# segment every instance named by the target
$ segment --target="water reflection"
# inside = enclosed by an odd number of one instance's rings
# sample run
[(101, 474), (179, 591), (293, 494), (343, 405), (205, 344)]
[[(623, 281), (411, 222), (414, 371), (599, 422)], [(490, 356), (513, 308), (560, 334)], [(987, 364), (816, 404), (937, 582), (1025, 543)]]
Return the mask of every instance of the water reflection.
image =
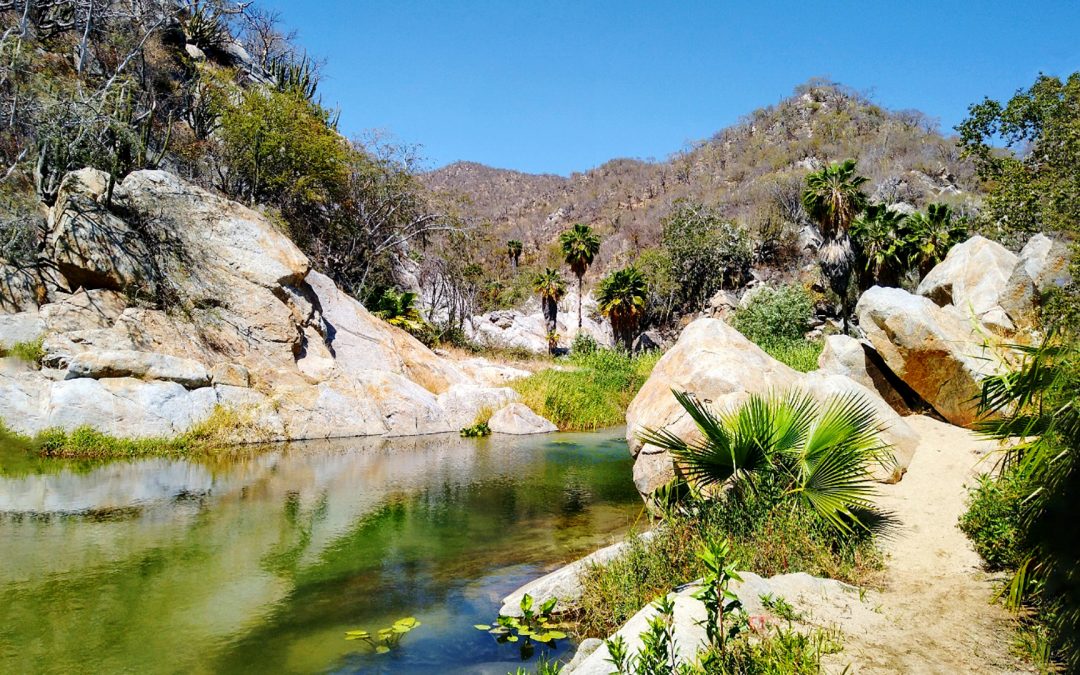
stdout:
[[(552, 564), (611, 541), (640, 511), (620, 430), (592, 434), (471, 440), (454, 436), (321, 442), (207, 463), (153, 459), (89, 466), (48, 465), (0, 478), (0, 672), (326, 672), (444, 672), (460, 666), (466, 672), (513, 670), (516, 652), (470, 626), (491, 620), (503, 594)], [(359, 643), (343, 641), (344, 630), (377, 629), (410, 614), (424, 622), (393, 654), (376, 656), (358, 652)]]

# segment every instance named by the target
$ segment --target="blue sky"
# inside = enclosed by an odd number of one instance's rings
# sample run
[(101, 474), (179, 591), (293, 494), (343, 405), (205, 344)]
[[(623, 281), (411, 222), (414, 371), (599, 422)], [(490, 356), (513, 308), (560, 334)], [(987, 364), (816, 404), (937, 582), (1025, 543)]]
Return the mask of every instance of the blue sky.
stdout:
[(968, 105), (985, 97), (1004, 98), (1029, 85), (1040, 71), (1063, 76), (1080, 69), (1080, 0), (854, 1), (713, 2), (518, 0), (485, 1), (343, 0), (304, 1), (262, 0), (261, 4), (279, 10), (287, 26), (298, 31), (301, 45), (326, 64), (321, 90), (325, 104), (341, 107), (341, 131), (353, 136), (372, 129), (391, 134), (396, 141), (419, 144), (430, 168), (465, 159), (522, 171), (565, 174), (582, 171), (615, 157), (664, 158), (695, 140), (706, 138), (754, 109), (778, 101), (811, 76), (825, 76), (871, 94), (875, 102), (891, 108), (917, 108), (939, 119), (946, 131), (962, 119)]

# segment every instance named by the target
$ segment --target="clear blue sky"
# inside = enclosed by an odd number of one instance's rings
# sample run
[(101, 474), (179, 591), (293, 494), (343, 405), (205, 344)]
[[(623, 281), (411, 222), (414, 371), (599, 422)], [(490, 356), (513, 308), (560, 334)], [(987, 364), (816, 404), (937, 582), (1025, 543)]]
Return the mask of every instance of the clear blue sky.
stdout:
[(1031, 83), (1039, 71), (1063, 76), (1080, 69), (1080, 0), (977, 0), (706, 2), (546, 0), (432, 1), (404, 0), (261, 1), (281, 12), (287, 25), (298, 31), (300, 44), (327, 64), (321, 90), (325, 103), (341, 107), (341, 130), (350, 136), (373, 129), (389, 132), (398, 141), (419, 144), (431, 168), (464, 159), (531, 172), (568, 173), (585, 170), (614, 157), (661, 158), (732, 123), (752, 109), (778, 101), (811, 76), (825, 76), (871, 94), (876, 102), (891, 108), (917, 108), (939, 119), (946, 131), (963, 118), (967, 105), (987, 95), (1000, 99)]

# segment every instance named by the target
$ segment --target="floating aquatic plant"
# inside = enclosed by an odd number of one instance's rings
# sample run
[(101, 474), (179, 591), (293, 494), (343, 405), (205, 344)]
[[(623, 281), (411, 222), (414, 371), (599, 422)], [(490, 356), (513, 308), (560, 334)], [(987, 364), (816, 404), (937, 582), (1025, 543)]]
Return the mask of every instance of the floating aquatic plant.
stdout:
[(406, 617), (396, 621), (389, 627), (379, 629), (374, 633), (361, 629), (346, 631), (345, 636), (346, 640), (354, 641), (358, 640), (366, 643), (376, 653), (381, 654), (388, 653), (392, 649), (398, 647), (403, 637), (408, 633), (422, 624), (415, 617)]

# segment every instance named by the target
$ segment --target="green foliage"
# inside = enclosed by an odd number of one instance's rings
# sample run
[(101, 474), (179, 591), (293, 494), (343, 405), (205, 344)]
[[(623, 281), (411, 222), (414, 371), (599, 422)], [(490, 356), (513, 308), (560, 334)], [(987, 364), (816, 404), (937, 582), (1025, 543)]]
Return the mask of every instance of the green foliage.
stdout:
[(915, 213), (907, 218), (905, 243), (908, 248), (908, 263), (923, 276), (931, 270), (934, 266), (942, 261), (952, 246), (965, 240), (968, 234), (966, 224), (954, 221), (951, 208), (945, 204), (928, 204), (926, 213)]
[(507, 254), (514, 268), (517, 268), (523, 249), (523, 245), (521, 241), (512, 239), (507, 241)]
[(651, 353), (632, 356), (622, 351), (599, 350), (591, 354), (571, 355), (568, 369), (544, 370), (510, 384), (522, 397), (522, 401), (536, 413), (550, 420), (563, 431), (600, 429), (624, 423), (626, 410), (630, 402), (647, 379), (660, 355)]
[(702, 577), (707, 570), (694, 552), (710, 542), (725, 540), (730, 542), (732, 557), (741, 561), (741, 569), (766, 577), (793, 572), (804, 572), (860, 585), (874, 578), (883, 565), (872, 536), (863, 529), (849, 536), (836, 530), (813, 511), (787, 498), (780, 481), (761, 480), (756, 491), (741, 489), (727, 491), (717, 500), (701, 501), (691, 498), (680, 508), (670, 510), (670, 516), (649, 540), (630, 536), (627, 550), (609, 563), (589, 568), (582, 577), (583, 592), (578, 620), (582, 634), (603, 637), (611, 634), (638, 610), (679, 583)]
[(645, 278), (635, 267), (631, 266), (611, 272), (600, 282), (597, 298), (599, 311), (610, 319), (614, 334), (626, 350), (630, 351), (638, 327), (645, 311), (647, 296), (647, 286)]
[(741, 606), (738, 596), (728, 588), (731, 581), (743, 582), (737, 571), (740, 562), (732, 555), (731, 546), (725, 538), (706, 542), (700, 547), (697, 555), (705, 569), (705, 574), (702, 580), (702, 588), (697, 591), (694, 597), (701, 601), (706, 609), (706, 621), (705, 625), (708, 644), (721, 652), (725, 651), (726, 642), (737, 635), (739, 628), (737, 623), (731, 624)]
[(488, 436), (492, 433), (487, 422), (477, 422), (471, 426), (460, 429), (460, 435), (463, 437), (483, 437)]
[(1080, 355), (1075, 326), (1064, 324), (1052, 328), (1042, 345), (1013, 347), (1024, 358), (1019, 370), (985, 379), (979, 407), (1002, 414), (1002, 418), (981, 423), (980, 429), (991, 437), (1005, 441), (998, 482), (980, 490), (964, 518), (978, 547), (988, 555), (987, 564), (1009, 565), (1015, 568), (1006, 592), (1007, 605), (1017, 611), (1030, 607), (1046, 629), (1053, 658), (1062, 661), (1068, 671), (1080, 670), (1080, 578), (1075, 562), (1080, 556), (1080, 526), (1074, 514), (1080, 498)]
[(866, 208), (868, 201), (861, 187), (867, 182), (866, 177), (856, 174), (856, 161), (849, 159), (841, 163), (834, 164), (808, 174), (806, 178), (806, 187), (802, 195), (802, 204), (808, 215), (818, 224), (823, 237), (827, 240), (837, 238), (846, 234), (855, 217)]
[(767, 341), (760, 345), (764, 351), (777, 360), (800, 372), (810, 372), (818, 369), (818, 361), (824, 345), (823, 340), (800, 340), (778, 341)]
[(799, 500), (840, 531), (847, 533), (868, 527), (857, 514), (874, 512), (872, 471), (874, 465), (889, 466), (893, 460), (887, 446), (879, 438), (880, 426), (869, 402), (856, 395), (834, 397), (821, 407), (809, 395), (793, 393), (784, 399), (754, 395), (742, 406), (718, 416), (689, 393), (672, 391), (677, 400), (694, 422), (704, 437), (702, 441), (687, 442), (666, 429), (645, 429), (638, 437), (644, 442), (668, 450), (679, 463), (688, 479), (703, 487), (744, 482), (753, 490), (762, 476), (774, 476), (784, 483), (784, 493)]
[(567, 634), (561, 630), (563, 626), (554, 619), (552, 615), (557, 604), (557, 598), (549, 598), (534, 609), (534, 598), (526, 592), (520, 602), (521, 617), (500, 615), (494, 625), (478, 624), (474, 626), (477, 630), (489, 632), (501, 643), (520, 643), (521, 655), (523, 659), (530, 658), (534, 652), (536, 643), (554, 646), (557, 640), (566, 638)]
[(592, 263), (600, 247), (600, 238), (595, 235), (590, 227), (579, 222), (570, 229), (563, 232), (558, 239), (565, 261), (570, 267), (572, 271), (580, 280)]
[(423, 624), (413, 617), (405, 617), (394, 622), (391, 626), (379, 629), (373, 634), (366, 630), (356, 629), (345, 632), (345, 639), (349, 641), (361, 641), (373, 652), (379, 654), (385, 654), (398, 647), (404, 636)]
[(588, 333), (583, 331), (576, 334), (570, 348), (571, 355), (576, 357), (587, 356), (594, 354), (601, 348), (596, 340)]
[(0, 357), (12, 357), (39, 366), (44, 356), (43, 343), (43, 338), (38, 338), (37, 340), (24, 342), (18, 342), (6, 347), (0, 343)]
[(263, 200), (280, 205), (290, 213), (345, 199), (352, 157), (350, 147), (329, 125), (329, 113), (297, 92), (251, 88), (244, 91), (237, 104), (228, 108), (222, 116), (220, 133), (224, 162), (227, 168), (224, 187), (230, 196), (252, 202)]
[(533, 278), (533, 290), (545, 300), (560, 300), (565, 294), (566, 290), (566, 286), (561, 274), (557, 270), (550, 268), (546, 268), (541, 272), (537, 273)]
[(786, 285), (778, 288), (765, 287), (755, 293), (745, 307), (741, 307), (736, 311), (732, 320), (732, 325), (750, 340), (760, 345), (775, 341), (802, 341), (814, 317), (814, 307), (809, 294), (803, 287), (795, 285)]
[(839, 652), (842, 648), (835, 634), (821, 629), (813, 629), (807, 632), (789, 628), (776, 627), (762, 635), (746, 636), (733, 642), (724, 651), (712, 650), (700, 655), (701, 671), (707, 675), (808, 675), (821, 672), (821, 660), (823, 655)]
[(975, 549), (984, 560), (990, 571), (1015, 570), (1024, 563), (1025, 553), (1020, 541), (1024, 511), (1024, 499), (1032, 492), (1032, 487), (1025, 479), (1022, 473), (1013, 468), (998, 477), (987, 475), (980, 476), (978, 486), (971, 491), (967, 510), (960, 518), (960, 527), (971, 540)]
[(0, 421), (0, 440), (26, 448), (43, 457), (100, 459), (124, 457), (190, 455), (216, 452), (238, 443), (264, 442), (271, 440), (270, 435), (257, 422), (253, 416), (245, 412), (218, 406), (207, 419), (195, 425), (185, 433), (172, 438), (122, 438), (106, 434), (87, 426), (68, 431), (58, 428), (45, 429), (31, 437), (13, 432)]
[(373, 309), (373, 313), (391, 325), (401, 328), (414, 335), (422, 335), (427, 328), (427, 323), (419, 311), (414, 305), (416, 298), (416, 294), (411, 292), (397, 292), (392, 289), (385, 289)]
[(662, 220), (662, 246), (670, 257), (670, 274), (677, 289), (676, 304), (685, 312), (697, 312), (718, 289), (738, 287), (747, 277), (752, 260), (752, 249), (747, 231), (723, 218), (718, 209), (680, 199), (670, 214)]
[[(974, 160), (979, 176), (985, 180), (990, 192), (980, 216), (981, 223), (990, 230), (1004, 233), (1030, 233), (1043, 230), (1077, 231), (1080, 220), (1080, 173), (1075, 168), (1080, 165), (1080, 72), (1071, 74), (1063, 83), (1059, 78), (1041, 74), (1029, 89), (1019, 91), (1005, 104), (988, 98), (969, 107), (968, 116), (957, 128), (964, 157)], [(1002, 153), (998, 146), (1001, 139), (1016, 153)]]
[(919, 212), (906, 216), (891, 210), (884, 204), (872, 204), (853, 222), (851, 231), (863, 264), (861, 288), (867, 288), (871, 285), (899, 286), (902, 280), (911, 275), (923, 276), (942, 260), (952, 247), (966, 239), (968, 233), (966, 221), (955, 220), (951, 207), (946, 204), (930, 203), (925, 213)]

